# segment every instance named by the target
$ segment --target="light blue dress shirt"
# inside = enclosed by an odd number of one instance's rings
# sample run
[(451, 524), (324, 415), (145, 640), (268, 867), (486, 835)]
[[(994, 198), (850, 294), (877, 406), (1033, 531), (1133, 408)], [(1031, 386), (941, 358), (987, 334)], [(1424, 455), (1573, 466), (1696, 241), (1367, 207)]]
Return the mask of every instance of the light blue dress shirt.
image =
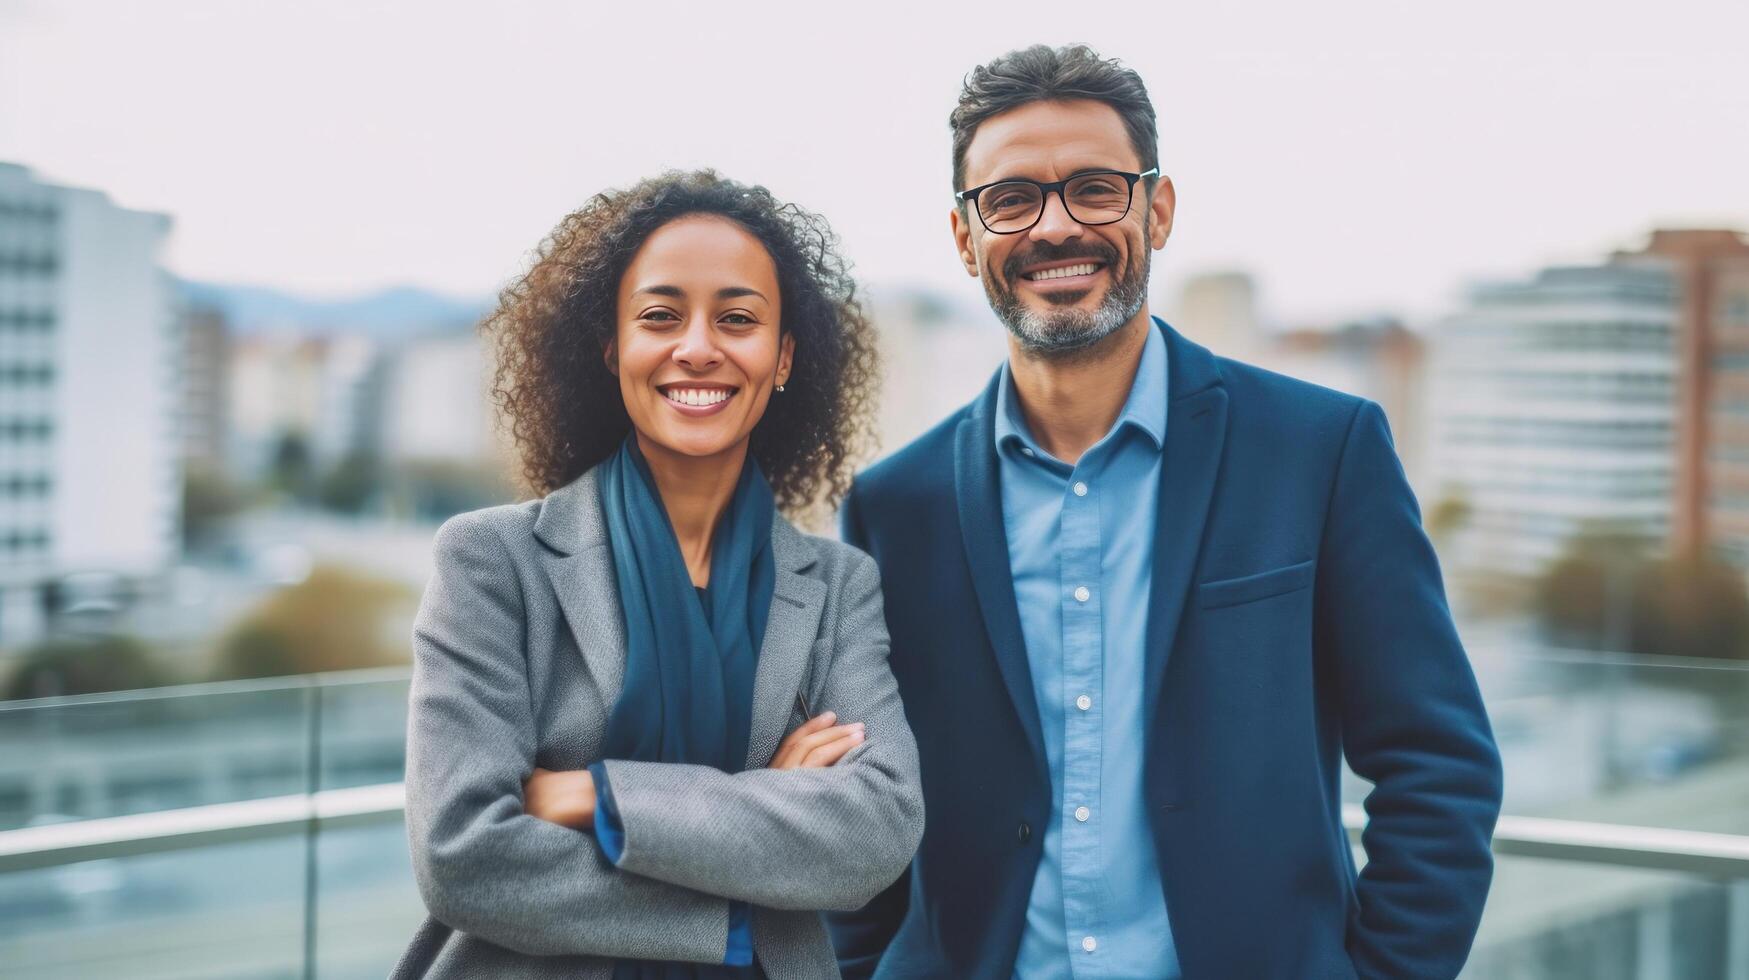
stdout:
[(1168, 353), (1158, 322), (1149, 334), (1126, 405), (1111, 430), (1072, 466), (1045, 453), (1028, 431), (1006, 364), (1003, 368), (994, 420), (1006, 535), (1018, 609), (1041, 720), (1054, 805), (1032, 891), (1015, 973), (1022, 980), (1177, 978), (1180, 974), (1142, 785), (1144, 658), (1158, 497), (1167, 419)]

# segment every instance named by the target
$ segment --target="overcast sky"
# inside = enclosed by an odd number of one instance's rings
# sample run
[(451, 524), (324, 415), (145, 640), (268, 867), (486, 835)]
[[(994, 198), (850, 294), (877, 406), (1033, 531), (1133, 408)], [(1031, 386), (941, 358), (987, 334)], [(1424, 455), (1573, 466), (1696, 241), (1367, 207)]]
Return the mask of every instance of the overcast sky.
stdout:
[(1179, 189), (1174, 238), (1156, 260), (1156, 283), (1167, 287), (1187, 273), (1237, 266), (1258, 275), (1271, 317), (1292, 323), (1387, 309), (1422, 317), (1448, 308), (1460, 285), (1479, 276), (1523, 274), (1546, 262), (1587, 261), (1639, 241), (1654, 224), (1749, 224), (1749, 2), (1603, 2), (1329, 3), (800, 3), (470, 3), (0, 0), (0, 159), (26, 164), (48, 179), (104, 189), (125, 206), (169, 212), (177, 221), (167, 260), (179, 275), (337, 295), (405, 282), (457, 294), (487, 293), (512, 274), (555, 221), (593, 192), (664, 168), (710, 165), (828, 215), (865, 280), (941, 285), (974, 299), (978, 287), (959, 272), (948, 233), (948, 112), (971, 65), (1024, 43), (1083, 40), (1141, 70), (1160, 116), (1162, 164)]

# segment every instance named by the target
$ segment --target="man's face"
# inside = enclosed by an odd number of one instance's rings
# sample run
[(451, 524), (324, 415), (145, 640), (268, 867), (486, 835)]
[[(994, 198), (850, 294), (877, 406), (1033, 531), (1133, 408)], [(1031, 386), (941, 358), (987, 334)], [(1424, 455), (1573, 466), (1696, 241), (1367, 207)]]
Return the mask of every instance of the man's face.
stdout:
[[(1029, 231), (998, 235), (985, 228), (973, 206), (952, 212), (952, 226), (959, 253), (969, 274), (981, 278), (993, 308), (1022, 347), (1040, 356), (1063, 355), (1085, 350), (1116, 331), (1140, 312), (1145, 299), (1151, 250), (1163, 247), (1171, 229), (1175, 198), (1170, 180), (1160, 177), (1150, 198), (1145, 182), (1137, 182), (1128, 215), (1113, 224), (1083, 225), (1070, 216), (1059, 194), (1047, 194), (1042, 215)], [(1108, 169), (1134, 173), (1143, 170), (1118, 112), (1100, 101), (1076, 100), (1031, 103), (989, 118), (978, 127), (966, 152), (963, 190), (1014, 177), (1049, 183), (1086, 171)], [(1092, 264), (1092, 270), (1064, 276), (1061, 270)]]

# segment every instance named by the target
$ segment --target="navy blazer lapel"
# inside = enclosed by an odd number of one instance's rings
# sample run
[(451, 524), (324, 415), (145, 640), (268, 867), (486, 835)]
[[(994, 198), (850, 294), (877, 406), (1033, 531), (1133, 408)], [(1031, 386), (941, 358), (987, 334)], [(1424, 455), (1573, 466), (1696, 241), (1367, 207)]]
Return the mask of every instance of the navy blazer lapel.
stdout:
[(964, 547), (982, 616), (993, 651), (1040, 773), (1049, 781), (1042, 731), (1027, 653), (1018, 613), (1003, 515), (998, 463), (994, 442), (994, 412), (1000, 372), (956, 430), (954, 461), (958, 513)]
[(1213, 354), (1162, 324), (1168, 347), (1169, 373), (1169, 402), (1153, 556), (1146, 648), (1145, 731), (1155, 732), (1164, 679), (1202, 545), (1203, 533), (1221, 460), (1227, 423), (1227, 394)]

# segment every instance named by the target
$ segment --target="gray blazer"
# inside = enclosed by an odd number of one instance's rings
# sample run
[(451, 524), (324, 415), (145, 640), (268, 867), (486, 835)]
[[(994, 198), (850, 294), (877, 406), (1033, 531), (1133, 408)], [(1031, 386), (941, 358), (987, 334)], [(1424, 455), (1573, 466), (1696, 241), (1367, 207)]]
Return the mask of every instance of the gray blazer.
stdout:
[[(732, 899), (751, 902), (754, 952), (772, 980), (839, 976), (819, 911), (859, 908), (902, 874), (920, 840), (924, 822), (917, 753), (888, 664), (888, 641), (875, 562), (846, 544), (804, 535), (780, 517), (774, 523), (775, 593), (756, 673), (747, 772), (732, 775), (704, 766), (617, 761), (606, 763), (627, 836), (619, 867), (607, 864), (592, 836), (524, 814), (521, 785), (535, 767), (573, 771), (594, 763), (625, 669), (623, 624), (594, 470), (542, 500), (475, 511), (446, 521), (436, 537), (434, 573), (415, 621), (406, 785), (406, 819), (417, 883), (429, 914), (395, 969), (394, 977), (608, 978), (616, 957), (722, 963)], [(831, 768), (776, 771), (765, 768), (785, 734), (802, 723), (798, 692), (812, 710), (866, 723), (867, 740)]]

